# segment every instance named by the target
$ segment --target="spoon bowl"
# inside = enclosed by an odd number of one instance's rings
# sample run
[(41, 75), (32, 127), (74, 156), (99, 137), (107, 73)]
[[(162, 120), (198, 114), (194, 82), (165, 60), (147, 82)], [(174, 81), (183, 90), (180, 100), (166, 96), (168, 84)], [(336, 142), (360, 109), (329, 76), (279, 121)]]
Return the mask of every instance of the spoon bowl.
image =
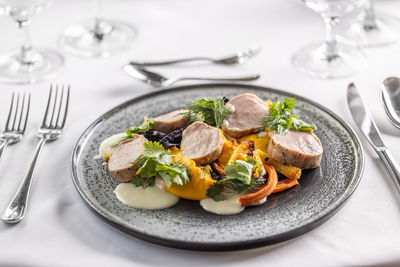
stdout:
[(387, 116), (390, 122), (396, 127), (400, 129), (400, 78), (394, 77), (390, 77), (384, 80), (381, 92), (381, 96), (384, 109)]

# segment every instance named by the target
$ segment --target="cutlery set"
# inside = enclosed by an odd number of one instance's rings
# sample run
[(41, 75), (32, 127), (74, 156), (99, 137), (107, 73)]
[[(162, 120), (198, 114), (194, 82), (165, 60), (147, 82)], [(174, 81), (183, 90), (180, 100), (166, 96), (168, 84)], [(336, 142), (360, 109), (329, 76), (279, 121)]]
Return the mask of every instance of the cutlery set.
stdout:
[(220, 82), (229, 81), (233, 82), (236, 81), (250, 81), (258, 79), (261, 75), (257, 74), (248, 75), (241, 77), (185, 77), (169, 78), (156, 72), (146, 69), (146, 67), (153, 66), (163, 66), (194, 61), (207, 61), (215, 64), (224, 65), (230, 65), (243, 64), (260, 52), (260, 46), (254, 46), (237, 52), (236, 54), (217, 59), (208, 57), (194, 57), (182, 59), (148, 62), (146, 61), (141, 62), (131, 61), (122, 68), (130, 77), (155, 87), (164, 88), (168, 87), (180, 81), (189, 80), (216, 81)]
[[(356, 86), (352, 83), (348, 85), (347, 92), (347, 97), (348, 105), (354, 121), (372, 147), (381, 159), (390, 174), (394, 184), (400, 194), (400, 167), (384, 142), (379, 130), (367, 109)], [(399, 80), (396, 78), (389, 78), (384, 81), (383, 88), (381, 92), (384, 106), (389, 119), (395, 126), (400, 128), (399, 125), (396, 125), (399, 113), (400, 93)], [(395, 117), (394, 121), (391, 120), (391, 115)]]
[[(40, 141), (37, 146), (30, 166), (17, 191), (2, 216), (2, 220), (7, 223), (16, 223), (22, 220), (25, 214), (31, 185), (34, 172), (37, 161), (44, 144), (48, 142), (56, 140), (61, 136), (66, 120), (69, 102), (70, 86), (55, 86), (51, 86), (49, 94), (46, 108), (42, 124), (36, 133)], [(18, 93), (15, 101), (15, 94), (13, 94), (11, 102), (10, 109), (5, 128), (0, 137), (0, 158), (1, 152), (5, 149), (7, 145), (15, 143), (21, 140), (24, 134), (26, 127), (29, 113), (30, 103), (30, 94), (23, 94), (21, 101)]]

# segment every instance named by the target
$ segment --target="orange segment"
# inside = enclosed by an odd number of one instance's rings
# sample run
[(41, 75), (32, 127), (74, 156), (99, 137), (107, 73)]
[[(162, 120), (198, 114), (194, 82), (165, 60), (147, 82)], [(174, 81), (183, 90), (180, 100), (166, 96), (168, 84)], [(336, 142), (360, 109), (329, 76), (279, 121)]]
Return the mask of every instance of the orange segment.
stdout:
[(183, 156), (180, 150), (175, 147), (171, 148), (171, 150), (174, 155), (173, 161), (182, 163), (184, 166), (190, 170), (189, 174), (191, 178), (190, 182), (184, 185), (180, 185), (172, 184), (170, 188), (165, 188), (166, 191), (179, 197), (192, 200), (199, 200), (207, 198), (206, 194), (207, 190), (215, 181), (211, 176), (208, 171), (202, 169), (196, 166), (196, 163), (192, 160)]
[(231, 156), (234, 151), (236, 147), (236, 146), (233, 142), (226, 138), (222, 131), (223, 130), (220, 130), (224, 140), (223, 148), (221, 153), (217, 160), (217, 161), (223, 165), (227, 165)]
[(266, 148), (269, 141), (269, 136), (267, 132), (262, 132), (259, 134), (253, 134), (246, 136), (243, 137), (237, 140), (241, 143), (252, 140), (254, 143), (255, 149), (259, 149), (264, 152), (266, 153)]
[(301, 169), (294, 166), (285, 165), (271, 158), (268, 153), (265, 152), (259, 149), (256, 149), (255, 152), (261, 159), (264, 164), (268, 164), (273, 166), (276, 170), (278, 172), (290, 179), (299, 179), (302, 173)]

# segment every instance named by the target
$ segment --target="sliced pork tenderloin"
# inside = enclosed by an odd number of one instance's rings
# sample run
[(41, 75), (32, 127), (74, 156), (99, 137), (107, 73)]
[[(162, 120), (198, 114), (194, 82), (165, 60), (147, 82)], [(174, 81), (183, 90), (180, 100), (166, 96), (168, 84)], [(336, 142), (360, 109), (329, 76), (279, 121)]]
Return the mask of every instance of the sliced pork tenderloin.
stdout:
[(267, 145), (267, 151), (270, 157), (286, 165), (291, 165), (303, 169), (310, 169), (318, 167), (321, 162), (323, 151), (321, 143), (317, 136), (312, 131), (289, 131), (287, 134), (283, 135), (276, 133), (271, 134), (269, 142)]
[(226, 103), (233, 106), (233, 111), (228, 120), (226, 120), (222, 126), (222, 130), (228, 135), (237, 138), (250, 134), (254, 132), (258, 129), (263, 118), (269, 114), (269, 109), (265, 102), (254, 94), (249, 94), (247, 93), (236, 96)]
[(120, 182), (129, 182), (136, 173), (138, 167), (131, 163), (135, 161), (143, 154), (144, 150), (144, 145), (147, 141), (147, 139), (141, 135), (134, 134), (132, 139), (130, 139), (121, 143), (117, 146), (115, 148), (111, 154), (108, 163), (108, 168), (111, 174)]
[(198, 164), (203, 165), (210, 163), (214, 161), (218, 158), (222, 151), (224, 140), (222, 135), (219, 129), (208, 125), (203, 122), (195, 122), (183, 131), (181, 145), (182, 151), (182, 155), (193, 160)]
[(178, 129), (183, 128), (187, 125), (189, 121), (189, 117), (186, 115), (181, 114), (187, 112), (187, 110), (177, 110), (166, 114), (161, 115), (155, 118), (154, 119), (154, 130), (166, 133), (169, 133), (173, 131)]

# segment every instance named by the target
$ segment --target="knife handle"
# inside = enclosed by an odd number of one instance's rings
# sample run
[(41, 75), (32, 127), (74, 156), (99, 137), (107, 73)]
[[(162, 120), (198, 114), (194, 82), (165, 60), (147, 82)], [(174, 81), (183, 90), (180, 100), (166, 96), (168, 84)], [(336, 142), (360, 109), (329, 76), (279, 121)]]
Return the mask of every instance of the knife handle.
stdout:
[(380, 158), (381, 158), (389, 172), (396, 187), (399, 193), (400, 193), (400, 167), (391, 153), (388, 149), (384, 149), (376, 152), (378, 153), (378, 154)]

